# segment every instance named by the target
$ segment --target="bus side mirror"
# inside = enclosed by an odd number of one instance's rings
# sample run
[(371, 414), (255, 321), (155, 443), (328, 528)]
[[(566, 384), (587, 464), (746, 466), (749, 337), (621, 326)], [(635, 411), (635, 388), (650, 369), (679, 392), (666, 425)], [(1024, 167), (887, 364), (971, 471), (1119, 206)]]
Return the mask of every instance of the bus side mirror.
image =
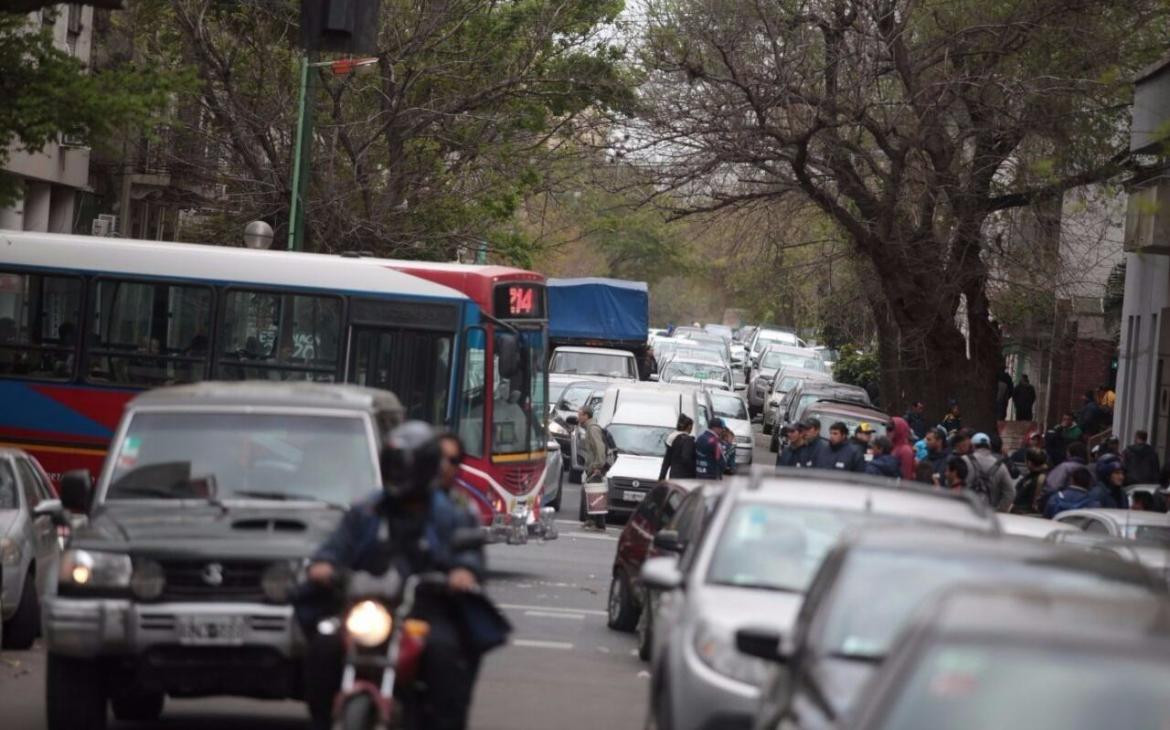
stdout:
[(518, 335), (508, 332), (498, 332), (495, 337), (496, 354), (498, 361), (498, 376), (502, 379), (510, 379), (519, 373), (521, 365), (521, 350)]

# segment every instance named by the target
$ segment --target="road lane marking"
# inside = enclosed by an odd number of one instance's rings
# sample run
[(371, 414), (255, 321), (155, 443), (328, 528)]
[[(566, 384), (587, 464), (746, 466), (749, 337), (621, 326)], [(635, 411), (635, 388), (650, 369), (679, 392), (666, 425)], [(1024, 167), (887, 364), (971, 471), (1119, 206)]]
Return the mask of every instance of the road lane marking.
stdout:
[(574, 539), (589, 539), (596, 540), (617, 542), (619, 538), (616, 536), (611, 536), (603, 534), (568, 532), (562, 533), (562, 537), (568, 537)]
[(581, 613), (558, 612), (538, 610), (527, 610), (523, 613), (527, 616), (575, 620), (582, 621), (585, 619), (585, 615)]
[(573, 649), (574, 644), (567, 642), (547, 641), (523, 639), (514, 639), (511, 644), (516, 647), (535, 648), (553, 649), (560, 650), (569, 650)]
[(500, 609), (525, 611), (532, 610), (538, 611), (557, 612), (574, 613), (586, 615), (607, 616), (607, 612), (603, 610), (552, 607), (536, 605), (516, 604), (502, 604), (496, 604)]

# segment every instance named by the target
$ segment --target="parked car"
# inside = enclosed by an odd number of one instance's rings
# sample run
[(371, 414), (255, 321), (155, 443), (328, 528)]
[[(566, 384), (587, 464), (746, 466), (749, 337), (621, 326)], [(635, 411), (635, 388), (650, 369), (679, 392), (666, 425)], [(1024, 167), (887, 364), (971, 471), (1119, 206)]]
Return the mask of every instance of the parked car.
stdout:
[(999, 515), (1000, 524), (1003, 532), (1008, 535), (1038, 539), (1046, 539), (1055, 532), (1066, 531), (1078, 532), (1079, 528), (1069, 524), (1054, 521), (1039, 516), (1005, 513)]
[(1119, 509), (1102, 509), (1069, 510), (1055, 515), (1055, 521), (1071, 525), (1090, 533), (1096, 533), (1116, 538), (1155, 543), (1165, 546), (1170, 546), (1170, 516), (1164, 513)]
[(1170, 725), (1170, 709), (1164, 696), (1170, 677), (1170, 609), (1162, 598), (1150, 597), (1118, 597), (1026, 587), (992, 586), (955, 588), (923, 606), (892, 646), (892, 651), (858, 701), (856, 715), (843, 725), (851, 730), (983, 730), (987, 728), (1027, 728), (1031, 730), (1098, 730), (1102, 728), (1162, 728)]
[(607, 623), (610, 629), (631, 632), (636, 628), (643, 604), (640, 574), (642, 564), (654, 551), (654, 537), (674, 516), (687, 495), (700, 482), (696, 480), (671, 480), (660, 483), (653, 487), (639, 504), (619, 535), (612, 571), (607, 603)]
[[(850, 434), (854, 433), (861, 423), (867, 423), (873, 432), (874, 437), (886, 435), (889, 416), (876, 409), (851, 402), (830, 400), (818, 400), (801, 411), (800, 419), (807, 418), (816, 418), (822, 423), (822, 434), (826, 433), (830, 426), (837, 421), (845, 424)], [(773, 430), (770, 448), (774, 453), (785, 444), (780, 435), (780, 428)]]
[(762, 412), (773, 382), (780, 369), (793, 367), (821, 372), (827, 374), (827, 370), (815, 352), (803, 348), (784, 345), (770, 345), (760, 356), (758, 360), (753, 366), (749, 389), (749, 404), (754, 415)]
[(639, 377), (636, 359), (633, 353), (624, 350), (588, 347), (565, 347), (557, 347), (550, 358), (548, 376), (550, 398), (557, 398), (568, 384), (584, 380), (591, 380), (602, 382), (638, 381)]
[(900, 524), (923, 522), (997, 533), (999, 524), (989, 506), (967, 496), (910, 487), (892, 487), (885, 481), (864, 476), (811, 472), (780, 476), (757, 470), (749, 477), (725, 480), (730, 486), (694, 554), (687, 561), (665, 556), (649, 560), (643, 565), (642, 580), (649, 589), (662, 592), (656, 606), (652, 649), (651, 714), (656, 726), (676, 728), (744, 727), (756, 713), (760, 687), (768, 682), (770, 664), (737, 651), (735, 644), (736, 631), (764, 620), (784, 634), (794, 625), (804, 594), (821, 560), (842, 533), (873, 522)]
[(777, 344), (799, 348), (805, 348), (805, 342), (794, 333), (783, 329), (762, 326), (753, 333), (749, 342), (749, 366), (753, 370), (758, 367), (760, 356), (767, 347)]
[(1140, 565), (1170, 582), (1170, 548), (1156, 543), (1142, 542), (1112, 537), (1104, 534), (1084, 532), (1072, 526), (1053, 522), (1064, 529), (1060, 529), (1052, 532), (1044, 539), (1064, 546), (1094, 552), (1104, 552)]
[(49, 583), (60, 552), (57, 531), (61, 507), (47, 475), (35, 459), (19, 449), (0, 448), (0, 578), (0, 618), (3, 624), (3, 645), (8, 648), (25, 650), (30, 648), (40, 632), (41, 620), (40, 597), (53, 588)]
[(1141, 567), (1109, 555), (1070, 550), (1048, 542), (958, 531), (904, 528), (867, 530), (843, 540), (828, 554), (812, 582), (791, 640), (785, 640), (783, 630), (747, 630), (739, 637), (741, 647), (771, 644), (779, 669), (762, 697), (756, 728), (830, 728), (849, 715), (863, 686), (893, 647), (896, 636), (915, 611), (934, 593), (961, 584), (1036, 586), (1114, 596), (1165, 595), (1166, 583)]
[(831, 382), (829, 375), (819, 370), (812, 370), (795, 367), (786, 367), (779, 370), (777, 374), (772, 380), (767, 395), (763, 412), (763, 431), (765, 435), (770, 434), (775, 423), (787, 400), (788, 395), (802, 383), (814, 382), (821, 383)]
[(737, 468), (751, 466), (753, 459), (754, 434), (748, 411), (746, 401), (739, 394), (716, 390), (709, 391), (715, 415), (722, 418), (727, 428), (732, 431), (735, 437), (736, 459)]
[(686, 359), (676, 356), (661, 368), (657, 377), (658, 382), (679, 386), (708, 388), (733, 391), (733, 383), (730, 369), (725, 365), (697, 359)]
[[(872, 408), (872, 403), (866, 390), (858, 386), (830, 381), (812, 381), (807, 379), (797, 383), (789, 392), (782, 410), (777, 411), (774, 426), (796, 423), (803, 418), (806, 410), (819, 401), (833, 401), (841, 403), (849, 403)], [(885, 422), (890, 419), (885, 417)]]
[(226, 695), (279, 699), (298, 697), (303, 676), (304, 641), (289, 600), (300, 566), (336, 526), (348, 505), (371, 494), (380, 481), (379, 452), (385, 431), (402, 421), (403, 409), (393, 393), (358, 386), (252, 381), (237, 383), (212, 382), (160, 389), (136, 396), (127, 405), (95, 489), (90, 488), (88, 473), (68, 472), (60, 488), (65, 509), (90, 516), (87, 524), (73, 531), (60, 561), (57, 592), (46, 597), (44, 611), (47, 727), (51, 730), (104, 727), (108, 706), (119, 721), (152, 722), (163, 712), (166, 695), (194, 697)]
[[(618, 458), (606, 474), (609, 514), (614, 517), (630, 515), (657, 482), (666, 448), (665, 439), (675, 429), (680, 413), (689, 416), (695, 423), (693, 431), (696, 436), (706, 429), (712, 408), (709, 397), (705, 391), (652, 383), (639, 383), (628, 385), (613, 385), (606, 389), (599, 407), (595, 408), (596, 421), (610, 433), (618, 450)], [(585, 519), (584, 489), (577, 509), (581, 520)], [(577, 449), (574, 460), (582, 459), (579, 439), (574, 441)]]

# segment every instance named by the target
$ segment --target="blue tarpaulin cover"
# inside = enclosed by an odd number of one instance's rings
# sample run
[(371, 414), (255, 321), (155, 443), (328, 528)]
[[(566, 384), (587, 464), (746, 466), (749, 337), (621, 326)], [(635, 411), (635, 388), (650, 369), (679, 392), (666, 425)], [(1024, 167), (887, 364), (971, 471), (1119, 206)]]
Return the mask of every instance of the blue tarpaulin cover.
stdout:
[(547, 279), (547, 294), (549, 314), (549, 335), (550, 339), (575, 340), (605, 340), (646, 342), (649, 320), (649, 304), (648, 287), (645, 282), (600, 278)]

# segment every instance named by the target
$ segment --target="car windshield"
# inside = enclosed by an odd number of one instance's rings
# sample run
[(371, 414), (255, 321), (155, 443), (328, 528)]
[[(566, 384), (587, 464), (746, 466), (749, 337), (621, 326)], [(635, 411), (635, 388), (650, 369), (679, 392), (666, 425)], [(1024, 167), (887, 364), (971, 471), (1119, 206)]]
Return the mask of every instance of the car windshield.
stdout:
[(928, 596), (951, 586), (969, 582), (992, 582), (998, 585), (1029, 585), (1048, 588), (1103, 592), (1111, 595), (1148, 593), (1149, 587), (1144, 583), (1134, 582), (1133, 574), (1126, 574), (1130, 578), (1101, 574), (1093, 566), (1077, 569), (1043, 560), (1007, 560), (1001, 556), (962, 559), (954, 555), (930, 555), (905, 551), (859, 550), (851, 554), (836, 581), (826, 613), (821, 646), (826, 653), (848, 658), (877, 659), (885, 656), (903, 623)]
[(1144, 525), (1130, 525), (1126, 527), (1126, 538), (1140, 542), (1153, 543), (1165, 546), (1170, 546), (1170, 526)]
[(726, 362), (722, 354), (712, 349), (696, 347), (689, 347), (679, 346), (672, 354), (678, 358), (699, 360), (707, 362), (722, 364)]
[(803, 593), (807, 588), (822, 560), (844, 531), (858, 526), (893, 522), (893, 518), (881, 518), (863, 512), (814, 508), (801, 508), (786, 504), (757, 504), (740, 504), (734, 508), (719, 538), (707, 576), (708, 583)]
[(577, 384), (571, 385), (563, 391), (561, 397), (556, 406), (557, 410), (568, 411), (575, 411), (585, 404), (587, 398), (597, 387), (597, 383), (589, 383), (587, 384)]
[(633, 367), (633, 359), (626, 355), (602, 353), (570, 352), (559, 352), (555, 354), (550, 372), (607, 377), (636, 377)]
[(931, 645), (889, 699), (884, 718), (876, 727), (892, 730), (985, 730), (989, 728), (1026, 728), (1030, 730), (1097, 730), (1101, 728), (1170, 728), (1170, 701), (1165, 690), (1170, 679), (1170, 666), (1164, 658), (1114, 652), (1090, 651), (1055, 647), (959, 642), (948, 642)]
[(869, 420), (853, 416), (836, 413), (810, 410), (797, 417), (806, 418), (814, 417), (821, 421), (822, 425), (826, 428), (830, 425), (839, 421), (845, 423), (850, 434), (854, 433), (861, 422), (867, 423), (873, 431), (873, 438), (887, 434), (885, 416), (878, 414), (874, 414), (874, 418)]
[(741, 397), (713, 392), (711, 395), (716, 415), (725, 418), (741, 420), (749, 420), (746, 405)]
[(379, 478), (371, 446), (372, 435), (366, 417), (348, 416), (219, 412), (150, 412), (133, 415), (116, 455), (106, 499), (208, 499), (255, 498), (316, 500), (346, 505), (378, 488)]
[(772, 350), (764, 354), (759, 368), (769, 370), (776, 370), (786, 367), (790, 367), (825, 372), (824, 363), (818, 358), (799, 353), (794, 353), (777, 350)]
[(712, 364), (676, 361), (669, 363), (661, 374), (660, 379), (665, 382), (669, 382), (677, 378), (692, 378), (702, 380), (712, 380), (721, 382), (725, 384), (730, 384), (730, 379), (726, 368), (716, 364)]
[(660, 456), (665, 452), (666, 446), (665, 440), (673, 429), (669, 427), (626, 424), (611, 424), (606, 427), (620, 453), (644, 456)]

